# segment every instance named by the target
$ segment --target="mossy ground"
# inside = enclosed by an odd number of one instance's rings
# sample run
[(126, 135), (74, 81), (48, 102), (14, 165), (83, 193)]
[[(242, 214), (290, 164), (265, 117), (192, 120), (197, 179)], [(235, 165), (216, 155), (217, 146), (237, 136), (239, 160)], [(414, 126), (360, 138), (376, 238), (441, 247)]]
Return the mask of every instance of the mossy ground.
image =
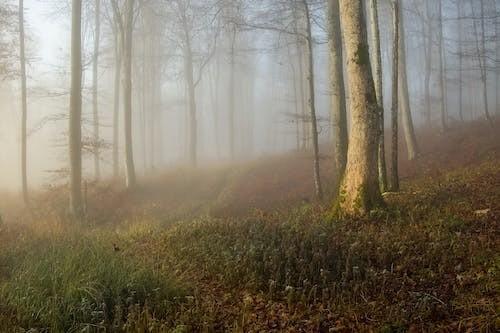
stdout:
[[(91, 187), (89, 206), (94, 208), (83, 226), (69, 223), (65, 216), (65, 192), (58, 188), (39, 195), (30, 212), (2, 209), (6, 214), (0, 229), (0, 331), (13, 332), (35, 327), (39, 332), (113, 331), (154, 332), (216, 332), (225, 331), (258, 332), (372, 331), (391, 332), (409, 331), (492, 332), (500, 328), (500, 142), (493, 134), (483, 134), (479, 124), (468, 131), (458, 130), (436, 144), (423, 142), (423, 156), (413, 164), (402, 163), (402, 192), (384, 196), (388, 206), (361, 219), (341, 220), (328, 218), (331, 206), (309, 200), (303, 196), (314, 185), (308, 181), (309, 161), (302, 156), (288, 156), (237, 167), (232, 173), (217, 168), (195, 174), (180, 170), (170, 180), (145, 182), (138, 192), (132, 195), (110, 186)], [(457, 149), (453, 142), (461, 142), (461, 149)], [(274, 172), (283, 167), (288, 173)]]

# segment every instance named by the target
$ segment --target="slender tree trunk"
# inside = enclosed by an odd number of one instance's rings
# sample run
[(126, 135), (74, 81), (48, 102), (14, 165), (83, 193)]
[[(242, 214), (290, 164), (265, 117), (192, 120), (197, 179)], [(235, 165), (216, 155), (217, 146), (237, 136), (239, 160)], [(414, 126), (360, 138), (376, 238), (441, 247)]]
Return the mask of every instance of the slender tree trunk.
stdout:
[(405, 138), (408, 154), (408, 160), (414, 160), (419, 153), (418, 145), (416, 139), (411, 111), (407, 74), (406, 54), (404, 18), (402, 8), (399, 6), (399, 32), (398, 55), (399, 59), (398, 62), (399, 70), (398, 68), (399, 82), (399, 91), (401, 102), (401, 112), (402, 122)]
[(496, 48), (495, 55), (495, 67), (496, 65), (495, 74), (496, 77), (495, 82), (496, 89), (495, 90), (496, 103), (495, 105), (496, 107), (496, 111), (497, 115), (500, 115), (500, 36), (500, 4), (497, 0), (495, 7), (496, 12), (495, 29), (496, 42), (495, 47)]
[(315, 192), (316, 196), (321, 199), (323, 195), (323, 193), (320, 176), (320, 164), (318, 131), (317, 126), (315, 103), (314, 63), (313, 44), (311, 26), (311, 20), (309, 6), (306, 0), (303, 0), (303, 3), (306, 16), (307, 45), (308, 49), (308, 72), (309, 94), (309, 103), (311, 123), (311, 130), (314, 155), (314, 170)]
[(399, 58), (399, 35), (400, 31), (399, 26), (399, 4), (398, 0), (394, 0), (393, 5), (393, 31), (394, 35), (393, 44), (393, 58), (392, 89), (392, 107), (391, 111), (392, 119), (391, 121), (392, 125), (392, 137), (391, 164), (390, 187), (391, 191), (399, 191), (398, 153), (398, 113), (399, 105), (398, 96)]
[(230, 57), (229, 90), (229, 147), (230, 159), (234, 161), (235, 155), (235, 85), (235, 46), (237, 33), (236, 26), (233, 25), (232, 30), (230, 49)]
[(100, 169), (99, 134), (99, 126), (98, 103), (98, 63), (99, 55), (100, 33), (100, 0), (95, 0), (95, 28), (94, 39), (93, 62), (93, 77), (92, 96), (93, 118), (93, 131), (94, 153), (94, 165), (95, 179), (98, 180), (100, 179)]
[(459, 87), (458, 96), (459, 118), (462, 123), (464, 121), (463, 112), (463, 43), (463, 32), (462, 17), (463, 13), (462, 6), (463, 5), (462, 0), (457, 0), (457, 10), (459, 19), (458, 20), (458, 33), (459, 55), (458, 53), (459, 61), (458, 67), (459, 74), (458, 83)]
[(119, 122), (120, 100), (120, 90), (121, 72), (122, 62), (120, 48), (119, 35), (117, 31), (115, 38), (115, 47), (114, 45), (115, 58), (114, 88), (113, 118), (113, 152), (112, 150), (113, 158), (113, 175), (114, 179), (117, 179), (119, 175)]
[(306, 151), (308, 147), (308, 142), (309, 136), (308, 119), (306, 111), (305, 82), (302, 41), (301, 37), (299, 35), (299, 22), (300, 18), (296, 7), (293, 8), (294, 31), (297, 36), (296, 39), (296, 49), (298, 60), (299, 82), (300, 101), (301, 111), (302, 135), (302, 150)]
[(340, 21), (339, 4), (338, 0), (328, 0), (329, 39), (330, 71), (330, 88), (332, 93), (331, 102), (331, 112), (334, 147), (335, 180), (339, 186), (347, 161), (348, 137), (347, 124), (346, 102), (343, 67), (343, 51)]
[(28, 194), (27, 169), (27, 107), (26, 68), (25, 45), (24, 15), (24, 0), (19, 0), (19, 22), (20, 44), (21, 89), (22, 118), (21, 125), (21, 162), (22, 184), (22, 192), (24, 203), (27, 204), (29, 199)]
[(425, 71), (425, 98), (426, 118), (426, 122), (427, 126), (431, 126), (432, 120), (431, 113), (432, 115), (431, 96), (431, 87), (430, 82), (432, 73), (433, 43), (433, 27), (432, 16), (430, 12), (429, 2), (434, 0), (426, 0), (426, 6), (427, 28), (426, 48)]
[(125, 7), (125, 30), (124, 57), (124, 78), (123, 82), (124, 114), (125, 143), (126, 167), (126, 184), (128, 189), (132, 189), (136, 187), (136, 177), (133, 153), (132, 126), (132, 54), (133, 34), (134, 0), (127, 0)]
[(350, 91), (350, 113), (352, 117), (352, 129), (350, 133), (346, 171), (340, 189), (337, 205), (338, 213), (350, 215), (364, 215), (377, 206), (383, 204), (378, 178), (377, 158), (379, 123), (379, 115), (376, 94), (372, 74), (368, 46), (365, 20), (361, 0), (340, 0), (340, 10), (343, 34), (346, 46), (348, 83)]
[(384, 132), (385, 128), (384, 111), (383, 88), (382, 62), (380, 46), (380, 34), (378, 18), (378, 0), (370, 0), (371, 26), (373, 51), (374, 77), (375, 88), (377, 99), (377, 103), (379, 110), (379, 134), (378, 157), (378, 162), (379, 180), (381, 191), (384, 192), (387, 190), (387, 176), (385, 156), (385, 137)]
[(446, 85), (446, 71), (444, 63), (445, 52), (444, 51), (443, 23), (442, 6), (441, 1), (438, 1), (438, 15), (439, 29), (438, 27), (439, 33), (439, 47), (440, 61), (439, 59), (440, 67), (440, 82), (439, 82), (441, 94), (440, 107), (441, 124), (441, 128), (443, 131), (447, 130), (446, 107), (447, 96)]
[(488, 91), (487, 62), (488, 57), (486, 53), (487, 52), (485, 44), (486, 43), (485, 28), (485, 19), (484, 4), (484, 0), (480, 0), (481, 20), (481, 51), (482, 55), (479, 57), (483, 59), (482, 62), (482, 73), (481, 78), (483, 85), (483, 98), (485, 117), (492, 126), (493, 124), (489, 111)]
[(81, 185), (82, 175), (81, 140), (81, 109), (82, 105), (81, 86), (82, 73), (81, 52), (81, 10), (82, 4), (81, 0), (72, 0), (72, 12), (71, 57), (71, 82), (70, 101), (69, 124), (69, 146), (70, 168), (70, 212), (74, 217), (81, 218), (83, 211)]
[(192, 53), (190, 46), (187, 46), (185, 52), (185, 72), (187, 84), (188, 92), (189, 118), (189, 162), (191, 166), (195, 167), (197, 164), (197, 124), (196, 109), (195, 90)]

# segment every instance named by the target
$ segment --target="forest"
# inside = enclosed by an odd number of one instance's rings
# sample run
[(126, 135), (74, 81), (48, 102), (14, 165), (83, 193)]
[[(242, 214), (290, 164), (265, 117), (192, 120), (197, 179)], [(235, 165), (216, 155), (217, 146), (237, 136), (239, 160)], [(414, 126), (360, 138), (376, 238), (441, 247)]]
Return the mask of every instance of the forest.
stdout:
[(500, 0), (0, 0), (0, 332), (484, 332), (500, 331)]

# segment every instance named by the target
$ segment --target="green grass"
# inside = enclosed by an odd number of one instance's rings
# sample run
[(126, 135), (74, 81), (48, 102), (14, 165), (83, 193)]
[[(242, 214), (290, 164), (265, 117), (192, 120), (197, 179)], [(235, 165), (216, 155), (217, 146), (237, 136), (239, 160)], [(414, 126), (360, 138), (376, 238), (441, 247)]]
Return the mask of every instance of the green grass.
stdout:
[[(186, 332), (329, 331), (369, 331), (392, 332), (419, 331), (473, 331), (494, 332), (500, 325), (498, 310), (500, 299), (499, 186), (500, 165), (497, 159), (442, 174), (402, 182), (403, 192), (386, 196), (387, 209), (372, 212), (369, 217), (350, 220), (334, 220), (329, 215), (330, 207), (315, 204), (291, 205), (288, 210), (268, 212), (256, 211), (246, 217), (217, 218), (206, 216), (173, 223), (169, 218), (162, 223), (153, 211), (140, 211), (140, 218), (131, 216), (129, 222), (109, 223), (100, 226), (74, 225), (66, 221), (20, 225), (0, 224), (0, 331), (35, 328), (42, 332), (111, 331), (140, 332)], [(489, 213), (477, 216), (475, 210), (491, 209)], [(113, 243), (120, 247), (120, 251), (114, 251)]]
[(44, 328), (54, 332), (80, 331), (86, 327), (92, 328), (121, 327), (127, 322), (130, 311), (147, 307), (153, 317), (166, 318), (178, 302), (178, 297), (183, 295), (182, 289), (165, 274), (154, 270), (140, 261), (129, 258), (121, 252), (114, 251), (108, 239), (84, 236), (68, 233), (64, 238), (60, 237), (24, 243), (23, 253), (18, 254), (16, 262), (11, 264), (10, 279), (0, 287), (0, 308), (9, 310), (19, 326), (27, 328), (33, 327)]

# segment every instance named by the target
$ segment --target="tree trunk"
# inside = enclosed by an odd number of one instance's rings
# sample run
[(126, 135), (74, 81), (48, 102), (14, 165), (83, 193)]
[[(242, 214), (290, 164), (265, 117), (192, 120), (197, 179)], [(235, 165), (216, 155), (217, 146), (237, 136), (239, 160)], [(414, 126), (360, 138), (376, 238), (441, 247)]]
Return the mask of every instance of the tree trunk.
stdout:
[(346, 172), (343, 179), (337, 201), (337, 209), (340, 214), (355, 215), (364, 215), (377, 206), (384, 204), (380, 191), (378, 179), (377, 157), (379, 122), (379, 115), (375, 90), (371, 69), (365, 22), (361, 0), (340, 0), (340, 13), (347, 54), (347, 68), (350, 102), (350, 112), (352, 119), (352, 128), (350, 132)]
[(323, 194), (320, 176), (319, 146), (315, 104), (314, 64), (313, 44), (311, 26), (309, 6), (306, 0), (303, 0), (303, 3), (306, 16), (307, 45), (308, 49), (307, 57), (308, 59), (308, 67), (309, 99), (309, 107), (310, 111), (312, 139), (314, 154), (314, 171), (315, 193), (318, 198), (321, 199)]
[(117, 179), (119, 175), (119, 122), (120, 100), (120, 93), (121, 71), (122, 62), (120, 49), (119, 34), (120, 33), (116, 32), (114, 49), (115, 55), (115, 62), (114, 85), (114, 91), (113, 114), (113, 149), (112, 153), (113, 157), (113, 175), (114, 179)]
[[(488, 82), (487, 71), (487, 61), (488, 57), (486, 53), (487, 52), (485, 44), (486, 43), (485, 28), (485, 19), (484, 4), (484, 0), (480, 0), (481, 20), (481, 49), (482, 55), (479, 57), (482, 58), (482, 71), (481, 80), (483, 84), (483, 99), (485, 116), (488, 121), (490, 125), (493, 125), (492, 119), (491, 119), (489, 111), (488, 91), (488, 87), (487, 80)], [(498, 38), (498, 36), (495, 37)]]
[(444, 49), (443, 24), (442, 7), (441, 1), (438, 1), (438, 11), (439, 33), (439, 46), (440, 62), (439, 60), (440, 66), (440, 82), (439, 82), (441, 94), (440, 106), (441, 126), (443, 131), (447, 130), (446, 107), (447, 94), (446, 87), (446, 70), (444, 64), (444, 56), (445, 58)]
[(19, 0), (19, 22), (20, 44), (21, 89), (22, 118), (21, 127), (21, 162), (22, 184), (22, 192), (24, 203), (28, 205), (28, 200), (27, 167), (27, 99), (26, 76), (26, 68), (25, 45), (24, 15), (24, 0)]
[(496, 87), (495, 92), (496, 102), (495, 107), (496, 105), (496, 111), (497, 115), (500, 115), (500, 36), (500, 4), (497, 0), (495, 7), (496, 12), (495, 29), (496, 42), (495, 46), (496, 50), (495, 53), (495, 57), (496, 61), (495, 62), (496, 66), (495, 73), (495, 85)]
[(463, 111), (463, 103), (462, 105), (463, 99), (463, 47), (462, 43), (463, 35), (462, 14), (463, 16), (462, 4), (462, 0), (457, 0), (457, 6), (458, 6), (457, 10), (459, 19), (458, 20), (458, 32), (459, 54), (458, 53), (459, 61), (458, 67), (459, 75), (458, 83), (459, 87), (458, 98), (459, 116), (461, 121), (464, 122)]
[(69, 124), (69, 140), (70, 174), (70, 212), (74, 217), (81, 218), (83, 211), (81, 185), (82, 173), (81, 142), (81, 110), (82, 106), (81, 83), (82, 74), (81, 51), (81, 10), (82, 4), (81, 0), (72, 0), (72, 12), (71, 57), (71, 82), (70, 101)]
[(99, 133), (98, 99), (98, 62), (99, 54), (100, 32), (100, 0), (95, 0), (95, 29), (94, 40), (93, 63), (93, 78), (92, 95), (93, 117), (93, 131), (94, 153), (94, 165), (95, 179), (98, 180), (100, 179), (100, 172)]
[(390, 190), (394, 192), (399, 191), (398, 155), (398, 113), (399, 105), (398, 96), (399, 58), (399, 35), (400, 31), (399, 26), (399, 2), (396, 0), (393, 3), (393, 31), (394, 35), (393, 44), (393, 63), (392, 70), (393, 68), (392, 79), (392, 107), (391, 111), (392, 139), (391, 161)]
[(401, 7), (399, 7), (399, 30), (398, 55), (399, 59), (398, 62), (399, 70), (398, 68), (399, 82), (399, 91), (401, 102), (401, 112), (402, 122), (405, 138), (408, 154), (408, 159), (413, 160), (416, 158), (419, 152), (415, 134), (411, 111), (409, 93), (407, 74), (406, 59), (405, 31), (403, 11)]
[(136, 187), (136, 177), (133, 153), (132, 126), (132, 57), (134, 5), (134, 0), (127, 0), (125, 7), (125, 29), (124, 58), (124, 77), (123, 81), (124, 115), (125, 142), (126, 182), (127, 189), (132, 189)]
[(431, 87), (430, 83), (432, 72), (432, 66), (433, 34), (433, 30), (432, 17), (430, 11), (429, 2), (433, 0), (426, 0), (426, 6), (427, 28), (426, 48), (425, 71), (425, 98), (426, 118), (426, 122), (427, 126), (431, 126), (432, 120), (431, 113), (432, 115), (431, 96)]
[(379, 110), (379, 133), (378, 156), (378, 163), (379, 181), (382, 193), (387, 190), (387, 176), (385, 156), (385, 137), (384, 132), (385, 128), (384, 111), (383, 87), (382, 63), (380, 45), (380, 35), (378, 17), (378, 0), (370, 0), (371, 26), (373, 51), (374, 77), (375, 90), (377, 98), (377, 103)]
[(335, 182), (339, 184), (344, 173), (347, 160), (348, 138), (345, 89), (343, 67), (343, 49), (340, 23), (339, 4), (338, 0), (328, 0), (329, 37), (330, 73), (330, 88), (332, 93), (331, 102), (331, 110), (332, 126), (334, 145)]
[(190, 46), (185, 49), (185, 72), (187, 84), (188, 93), (189, 117), (189, 162), (191, 166), (195, 167), (197, 164), (197, 123), (196, 110), (195, 89), (193, 67), (193, 63), (192, 54)]
[(230, 62), (229, 85), (229, 147), (230, 159), (234, 161), (235, 155), (235, 46), (237, 33), (235, 24), (233, 25), (232, 30), (230, 49)]

